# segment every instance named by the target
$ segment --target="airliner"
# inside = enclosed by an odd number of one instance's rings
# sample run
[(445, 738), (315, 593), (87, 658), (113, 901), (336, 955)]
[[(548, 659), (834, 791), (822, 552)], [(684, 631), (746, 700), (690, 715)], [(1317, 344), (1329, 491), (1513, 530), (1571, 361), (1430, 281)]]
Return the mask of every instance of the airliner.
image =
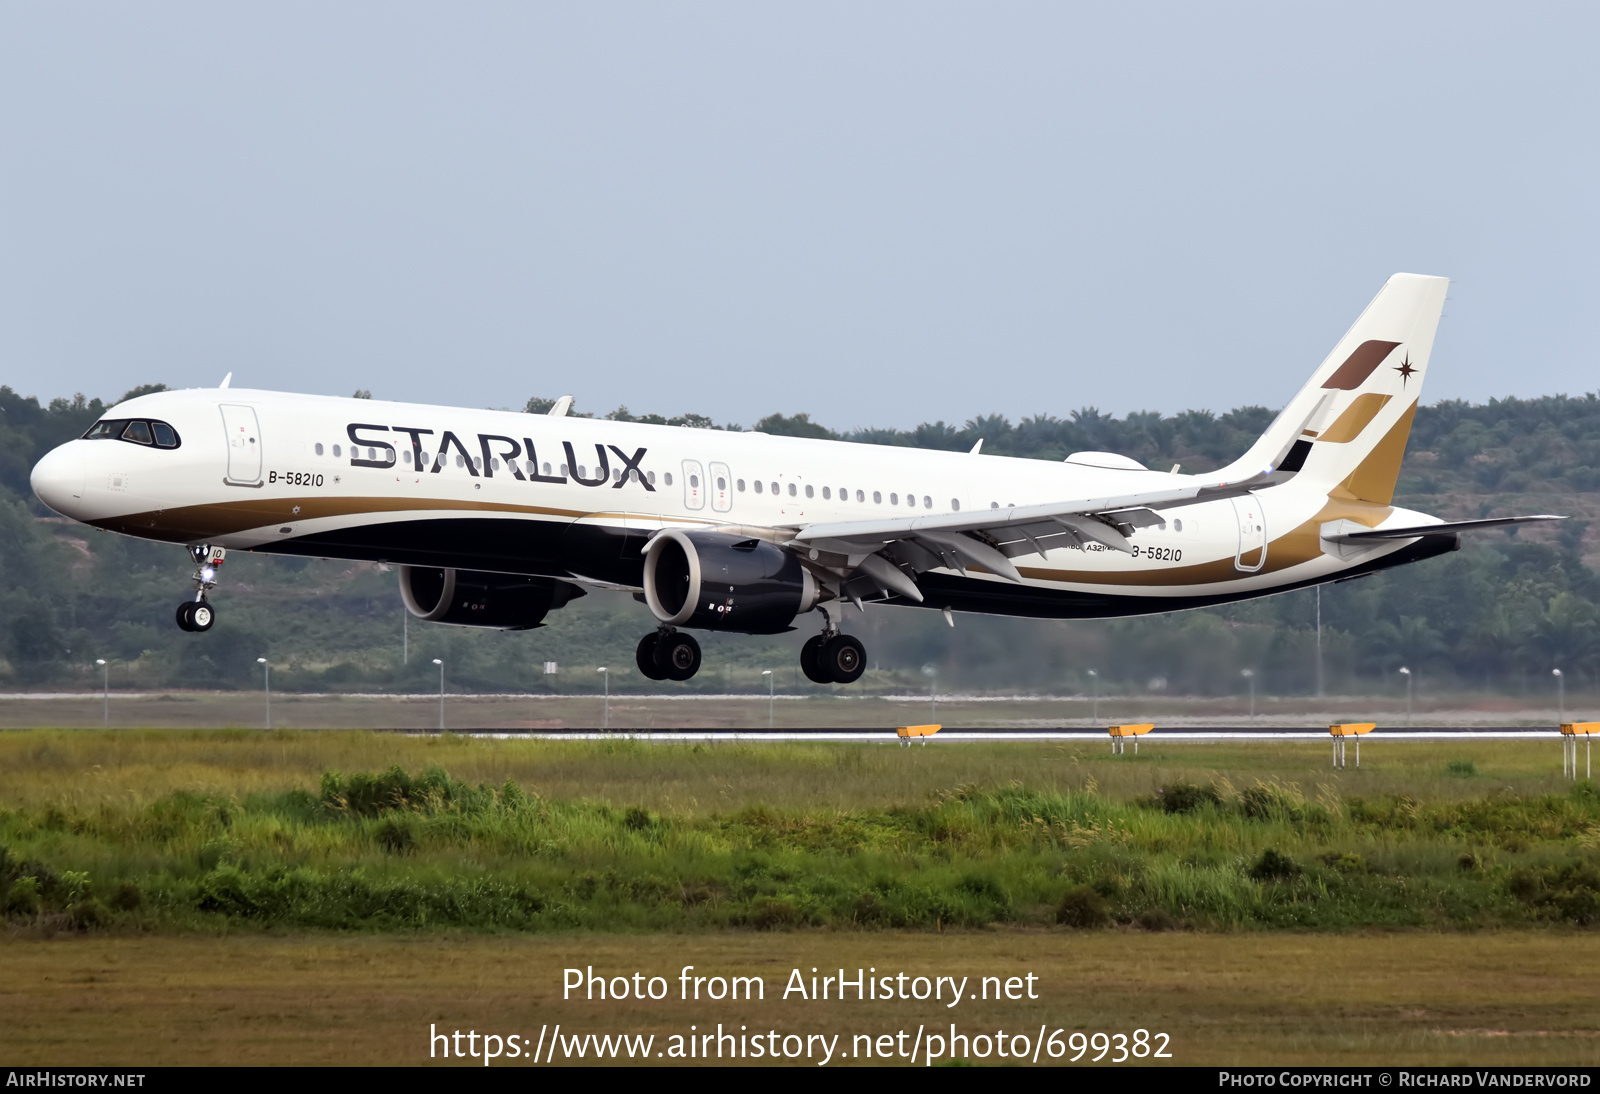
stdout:
[(948, 452), (572, 417), (566, 396), (545, 415), (291, 394), (222, 387), (145, 394), (116, 405), (82, 437), (48, 452), (30, 476), (36, 495), (53, 510), (95, 528), (188, 547), (194, 588), (175, 612), (179, 627), (203, 633), (215, 623), (214, 590), (230, 550), (388, 563), (397, 567), (405, 609), (424, 621), (483, 628), (527, 630), (593, 588), (631, 590), (655, 620), (636, 648), (638, 670), (651, 680), (689, 680), (702, 664), (694, 630), (760, 634), (788, 631), (814, 611), (820, 628), (801, 648), (802, 671), (816, 683), (854, 683), (868, 664), (862, 641), (843, 630), (847, 606), (907, 605), (943, 612), (1058, 618), (1122, 617), (1222, 604), (1369, 574), (1457, 550), (1462, 532), (1557, 517), (1547, 515), (1448, 522), (1392, 505), (1398, 472), (1427, 371), (1448, 279), (1396, 273), (1259, 439), (1236, 462), (1208, 475), (1155, 470), (1114, 452), (1077, 452), (1058, 463), (966, 452)]

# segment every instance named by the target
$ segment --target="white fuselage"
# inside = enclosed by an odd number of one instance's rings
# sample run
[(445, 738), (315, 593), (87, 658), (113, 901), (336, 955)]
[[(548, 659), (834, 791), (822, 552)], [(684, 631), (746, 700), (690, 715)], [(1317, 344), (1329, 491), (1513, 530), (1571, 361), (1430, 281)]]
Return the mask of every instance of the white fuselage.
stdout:
[[(172, 449), (108, 439), (72, 441), (46, 456), (34, 473), (35, 490), (50, 507), (81, 522), (145, 538), (236, 549), (533, 574), (637, 589), (642, 543), (662, 527), (724, 527), (780, 543), (805, 525), (1000, 509), (1070, 498), (1115, 497), (1172, 489), (1191, 477), (1146, 470), (611, 421), (233, 389), (202, 389), (142, 395), (108, 411), (105, 418), (167, 422), (182, 441)], [(1025, 615), (1093, 616), (1141, 613), (1244, 598), (1380, 567), (1405, 541), (1342, 549), (1320, 540), (1320, 524), (1354, 516), (1367, 528), (1433, 519), (1384, 506), (1347, 513), (1323, 491), (1291, 482), (1246, 496), (1186, 505), (1131, 535), (1132, 555), (1089, 542), (1013, 556), (1021, 586), (973, 566), (933, 571), (926, 606)]]

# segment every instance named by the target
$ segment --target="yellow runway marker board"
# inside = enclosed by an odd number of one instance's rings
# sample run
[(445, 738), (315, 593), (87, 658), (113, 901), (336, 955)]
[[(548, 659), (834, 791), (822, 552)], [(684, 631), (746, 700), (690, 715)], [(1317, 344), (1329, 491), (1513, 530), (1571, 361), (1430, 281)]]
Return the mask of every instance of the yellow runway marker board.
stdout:
[(1126, 749), (1126, 738), (1132, 737), (1134, 741), (1134, 754), (1138, 751), (1138, 737), (1152, 731), (1154, 727), (1152, 723), (1140, 723), (1138, 724), (1122, 724), (1109, 726), (1108, 731), (1112, 739), (1112, 748), (1113, 754), (1120, 754)]
[(1560, 732), (1563, 736), (1563, 774), (1575, 780), (1577, 763), (1577, 737), (1584, 737), (1586, 778), (1591, 777), (1592, 770), (1590, 751), (1593, 736), (1600, 732), (1600, 722), (1575, 722), (1560, 724)]
[(903, 726), (896, 729), (897, 736), (901, 739), (902, 745), (909, 747), (912, 738), (922, 738), (922, 746), (926, 746), (926, 738), (936, 734), (942, 727), (936, 723), (931, 725)]
[(1356, 767), (1360, 768), (1360, 736), (1372, 732), (1375, 728), (1375, 723), (1346, 723), (1329, 725), (1329, 731), (1333, 738), (1333, 766), (1341, 769), (1345, 767), (1345, 757), (1346, 740), (1352, 736), (1356, 738)]

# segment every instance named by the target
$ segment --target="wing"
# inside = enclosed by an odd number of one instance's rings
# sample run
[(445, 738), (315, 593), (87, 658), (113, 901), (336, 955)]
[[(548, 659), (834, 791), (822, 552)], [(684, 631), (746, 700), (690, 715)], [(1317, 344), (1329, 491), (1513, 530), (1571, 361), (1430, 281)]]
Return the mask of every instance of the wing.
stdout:
[(1234, 496), (1286, 481), (1295, 473), (1270, 467), (1238, 482), (1206, 481), (1168, 490), (970, 512), (875, 520), (810, 524), (798, 530), (789, 542), (790, 547), (839, 556), (835, 568), (844, 575), (860, 574), (887, 591), (921, 603), (923, 595), (902, 567), (879, 553), (893, 545), (895, 558), (915, 572), (944, 566), (965, 574), (972, 565), (1014, 582), (1023, 580), (1009, 558), (1071, 544), (1096, 543), (1111, 549), (1132, 553), (1128, 537), (1137, 528), (1163, 524), (1166, 518), (1161, 511)]
[(1387, 528), (1343, 533), (1324, 537), (1335, 542), (1355, 544), (1379, 540), (1420, 538), (1425, 536), (1453, 534), (1490, 528), (1536, 522), (1568, 519), (1564, 516), (1552, 515), (1529, 515), (1531, 516), (1491, 518), (1441, 523), (1403, 528)]

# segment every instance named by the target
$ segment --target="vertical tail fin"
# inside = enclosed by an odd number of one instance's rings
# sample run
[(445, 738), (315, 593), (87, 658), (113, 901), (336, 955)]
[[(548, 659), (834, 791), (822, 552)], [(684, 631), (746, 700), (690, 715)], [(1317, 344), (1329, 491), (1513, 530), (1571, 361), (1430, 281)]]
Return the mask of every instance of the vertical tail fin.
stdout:
[(1425, 376), (1448, 284), (1447, 278), (1397, 273), (1391, 278), (1275, 422), (1239, 461), (1217, 475), (1224, 479), (1259, 473), (1266, 463), (1287, 450), (1278, 470), (1298, 472), (1296, 481), (1326, 489), (1331, 496), (1389, 505)]

